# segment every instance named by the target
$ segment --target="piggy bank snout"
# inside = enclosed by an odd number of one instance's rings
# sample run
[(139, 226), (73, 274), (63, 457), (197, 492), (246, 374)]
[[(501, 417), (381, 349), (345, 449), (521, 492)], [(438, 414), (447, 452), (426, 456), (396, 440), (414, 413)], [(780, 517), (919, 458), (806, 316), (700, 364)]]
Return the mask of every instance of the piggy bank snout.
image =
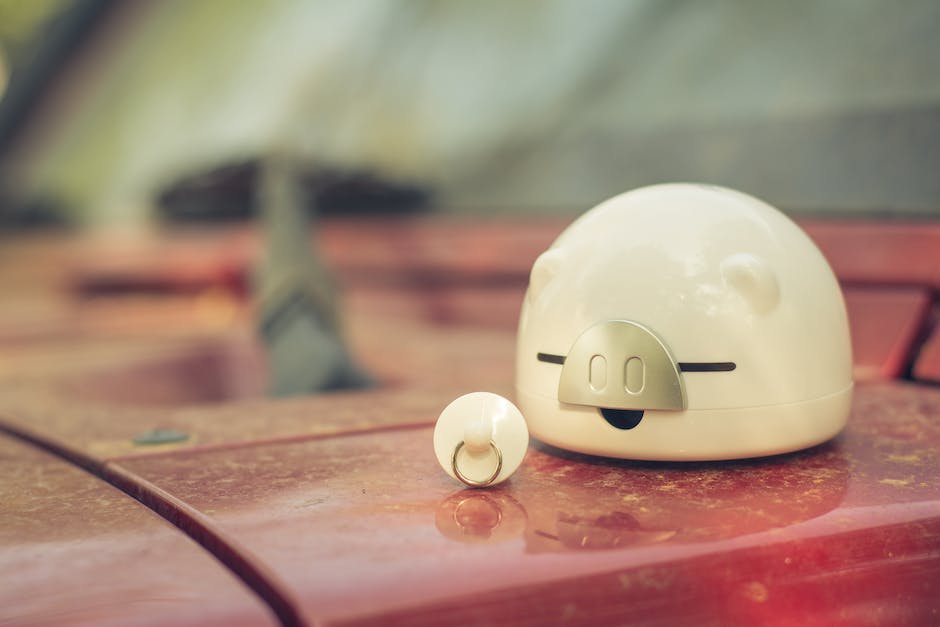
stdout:
[(576, 339), (565, 359), (559, 381), (558, 400), (563, 403), (613, 409), (651, 409), (680, 411), (686, 408), (686, 396), (678, 364), (663, 341), (650, 329), (636, 322), (625, 320), (610, 320), (593, 325)]

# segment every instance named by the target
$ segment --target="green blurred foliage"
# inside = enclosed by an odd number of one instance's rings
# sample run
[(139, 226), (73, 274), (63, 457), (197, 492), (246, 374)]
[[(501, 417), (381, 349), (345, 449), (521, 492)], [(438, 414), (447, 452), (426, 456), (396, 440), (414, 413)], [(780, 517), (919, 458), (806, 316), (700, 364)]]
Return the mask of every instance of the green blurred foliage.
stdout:
[(0, 0), (0, 48), (4, 49), (9, 56), (12, 64), (16, 65), (20, 58), (32, 43), (35, 37), (40, 36), (42, 27), (48, 20), (57, 15), (70, 4), (67, 0)]

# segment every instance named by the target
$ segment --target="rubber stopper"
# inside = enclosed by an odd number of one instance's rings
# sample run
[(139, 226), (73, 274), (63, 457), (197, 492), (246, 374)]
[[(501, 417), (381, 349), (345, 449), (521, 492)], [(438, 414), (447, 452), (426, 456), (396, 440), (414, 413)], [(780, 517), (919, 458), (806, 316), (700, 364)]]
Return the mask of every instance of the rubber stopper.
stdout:
[(527, 451), (529, 436), (525, 420), (517, 407), (505, 398), (491, 392), (473, 392), (457, 398), (444, 409), (437, 421), (434, 433), (434, 449), (441, 467), (452, 477), (471, 487), (483, 487), (495, 485), (509, 478), (519, 467)]

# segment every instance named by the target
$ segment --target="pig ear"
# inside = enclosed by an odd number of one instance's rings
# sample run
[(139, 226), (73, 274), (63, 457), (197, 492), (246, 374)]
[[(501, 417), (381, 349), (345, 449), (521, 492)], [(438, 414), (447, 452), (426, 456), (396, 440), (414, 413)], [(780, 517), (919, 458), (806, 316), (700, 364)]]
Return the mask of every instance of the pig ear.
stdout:
[(734, 289), (750, 304), (754, 311), (760, 314), (766, 314), (773, 310), (779, 302), (780, 295), (778, 282), (775, 273), (766, 261), (759, 257), (748, 253), (737, 253), (727, 257), (720, 263), (720, 269), (725, 282)]
[(564, 255), (560, 249), (549, 249), (538, 257), (534, 264), (530, 274), (529, 285), (527, 293), (527, 298), (531, 301), (535, 301), (540, 295), (544, 289), (558, 273), (562, 266), (564, 259)]

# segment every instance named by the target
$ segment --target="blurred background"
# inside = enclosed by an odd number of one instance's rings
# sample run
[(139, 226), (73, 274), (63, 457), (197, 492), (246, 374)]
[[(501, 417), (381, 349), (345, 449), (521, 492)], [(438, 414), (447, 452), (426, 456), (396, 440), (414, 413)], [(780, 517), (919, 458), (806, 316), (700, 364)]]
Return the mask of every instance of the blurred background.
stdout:
[[(270, 393), (284, 395), (409, 381), (445, 387), (463, 379), (501, 391), (511, 387), (512, 371), (492, 368), (498, 354), (511, 364), (513, 335), (530, 264), (575, 215), (624, 190), (665, 181), (697, 181), (727, 185), (758, 196), (795, 215), (823, 248), (844, 284), (854, 324), (885, 341), (876, 352), (856, 344), (857, 377), (913, 377), (915, 348), (934, 325), (934, 243), (922, 230), (940, 211), (940, 7), (937, 1), (521, 0), (514, 2), (229, 0), (0, 0), (0, 355), (0, 380), (56, 380), (70, 395), (142, 403), (208, 402)], [(844, 237), (818, 220), (869, 220)], [(894, 337), (883, 330), (882, 310), (907, 320)], [(900, 285), (910, 292), (872, 295), (867, 285)]]
[(259, 163), (274, 153), (292, 160), (322, 211), (394, 213), (426, 209), (464, 214), (577, 214), (613, 194), (641, 185), (674, 180), (707, 181), (737, 187), (791, 211), (925, 215), (940, 208), (940, 4), (931, 0), (794, 2), (570, 0), (495, 2), (289, 0), (121, 2), (105, 0), (0, 0), (0, 210), (4, 224), (60, 222), (86, 226), (131, 225), (166, 219), (241, 218), (254, 214)]

